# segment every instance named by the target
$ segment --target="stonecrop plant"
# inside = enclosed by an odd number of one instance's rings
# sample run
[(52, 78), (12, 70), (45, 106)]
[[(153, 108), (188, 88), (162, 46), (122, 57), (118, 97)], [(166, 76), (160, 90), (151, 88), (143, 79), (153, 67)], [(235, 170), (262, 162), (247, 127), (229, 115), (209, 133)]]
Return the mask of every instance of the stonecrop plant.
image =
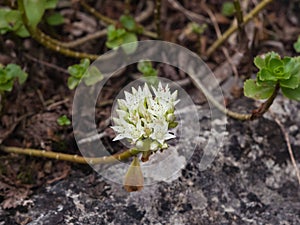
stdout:
[(254, 59), (254, 63), (259, 70), (257, 74), (256, 80), (251, 79), (246, 80), (244, 84), (244, 92), (245, 96), (256, 99), (265, 99), (270, 98), (276, 89), (276, 88), (280, 88), (283, 94), (290, 99), (300, 101), (300, 57), (287, 57), (281, 58), (276, 52), (270, 52), (262, 56), (258, 56)]
[[(169, 131), (174, 128), (179, 124), (176, 122), (175, 107), (179, 100), (177, 100), (178, 91), (171, 92), (167, 84), (164, 87), (160, 81), (157, 86), (151, 85), (152, 93), (150, 90), (146, 82), (143, 88), (140, 86), (136, 89), (132, 86), (132, 94), (124, 90), (125, 99), (118, 99), (117, 102), (118, 106), (116, 110), (117, 117), (113, 117), (114, 126), (111, 127), (117, 134), (113, 140), (115, 141), (125, 139), (133, 145), (132, 150), (143, 154), (141, 159), (143, 162), (147, 161), (152, 153), (161, 150), (167, 149), (168, 147), (167, 141), (177, 137)], [(140, 166), (138, 157), (135, 156), (124, 178), (124, 187), (128, 192), (139, 191), (143, 188), (144, 178)]]
[(163, 86), (160, 81), (157, 87), (151, 86), (153, 93), (152, 94), (146, 82), (143, 88), (140, 86), (136, 89), (132, 87), (132, 93), (125, 91), (125, 99), (117, 99), (118, 107), (116, 110), (117, 117), (113, 117), (114, 126), (111, 127), (117, 134), (113, 141), (125, 139), (131, 143), (137, 150), (142, 152), (143, 156), (142, 160), (146, 161), (151, 154), (156, 151), (168, 148), (166, 141), (176, 137), (174, 134), (170, 133), (170, 129), (175, 128), (177, 125), (175, 114), (175, 107), (178, 102), (177, 97), (178, 93), (177, 91), (171, 92), (168, 86), (169, 85)]

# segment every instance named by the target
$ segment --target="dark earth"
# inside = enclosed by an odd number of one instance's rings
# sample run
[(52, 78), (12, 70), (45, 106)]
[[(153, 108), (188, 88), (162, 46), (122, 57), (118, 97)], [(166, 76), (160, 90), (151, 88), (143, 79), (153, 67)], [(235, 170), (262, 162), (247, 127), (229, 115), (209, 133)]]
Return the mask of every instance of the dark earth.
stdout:
[[(280, 94), (276, 99), (269, 112), (257, 120), (242, 122), (228, 117), (224, 142), (214, 161), (206, 170), (202, 170), (199, 165), (209, 133), (211, 119), (206, 115), (199, 115), (202, 129), (198, 140), (185, 140), (196, 141), (198, 145), (192, 156), (175, 176), (166, 181), (160, 181), (153, 185), (145, 186), (142, 191), (127, 193), (123, 187), (104, 178), (87, 165), (0, 152), (0, 225), (21, 224), (50, 224), (201, 224), (246, 224), (295, 225), (300, 224), (300, 191), (295, 169), (292, 164), (284, 134), (288, 133), (298, 169), (300, 165), (300, 103), (286, 99)], [(70, 154), (80, 154), (74, 138), (72, 126), (58, 126), (57, 119), (60, 115), (66, 115), (71, 119), (74, 91), (68, 89), (67, 82), (68, 76), (67, 67), (79, 62), (79, 60), (64, 56), (42, 46), (32, 39), (21, 39), (9, 33), (0, 37), (0, 64), (17, 63), (28, 72), (29, 77), (25, 84), (21, 85), (16, 84), (12, 92), (6, 93), (0, 120), (0, 144), (7, 146), (27, 147)], [(296, 0), (273, 2), (245, 27), (251, 44), (247, 51), (238, 47), (236, 34), (223, 45), (232, 57), (232, 62), (239, 72), (238, 83), (234, 77), (230, 64), (224, 55), (222, 49), (218, 49), (206, 62), (220, 82), (228, 107), (234, 111), (250, 112), (261, 104), (242, 96), (242, 80), (257, 73), (252, 57), (270, 51), (275, 51), (282, 55), (293, 56), (297, 55), (292, 46), (300, 33), (300, 2)], [(191, 11), (211, 21), (205, 7), (209, 8), (214, 14), (222, 32), (229, 27), (234, 17), (226, 17), (221, 14), (222, 1), (217, 0), (203, 1), (178, 1), (187, 11), (174, 8), (175, 1), (162, 1), (161, 25), (163, 29), (163, 40), (174, 42), (202, 55), (217, 37), (212, 23), (208, 22), (208, 27), (200, 38), (203, 45), (199, 46), (199, 38), (185, 33), (187, 23), (196, 20)], [(123, 150), (122, 145), (111, 142), (114, 135), (106, 121), (110, 117), (111, 101), (119, 91), (139, 74), (134, 65), (127, 68), (109, 82), (103, 98), (108, 103), (97, 106), (96, 113), (97, 128), (109, 134), (102, 140), (113, 152)], [(67, 24), (49, 29), (44, 23), (39, 27), (61, 41), (71, 41), (105, 27), (75, 2), (67, 5), (67, 10), (78, 10), (89, 19), (78, 19), (71, 13), (65, 15), (68, 20)], [(209, 106), (204, 96), (189, 80), (188, 76), (168, 65), (156, 63), (160, 76), (176, 81), (182, 82), (182, 86), (190, 95), (196, 104), (209, 113)], [(108, 17), (118, 19), (123, 13), (125, 6), (124, 1), (86, 1), (92, 6)], [(80, 45), (76, 50), (100, 54), (107, 51), (105, 37)], [(132, 1), (130, 11), (136, 17), (145, 9), (145, 1)], [(155, 31), (154, 17), (152, 13), (142, 24), (151, 30)], [(244, 10), (248, 12), (258, 1), (249, 1)], [(241, 58), (235, 57), (238, 51), (249, 55)], [(283, 124), (285, 131), (283, 132), (273, 116)], [(94, 21), (96, 25), (90, 25), (88, 31), (86, 23), (90, 21)], [(57, 11), (66, 10), (66, 6), (58, 6)], [(140, 40), (150, 39), (141, 35)], [(82, 26), (74, 26), (76, 21)], [(175, 147), (174, 151), (181, 151)]]

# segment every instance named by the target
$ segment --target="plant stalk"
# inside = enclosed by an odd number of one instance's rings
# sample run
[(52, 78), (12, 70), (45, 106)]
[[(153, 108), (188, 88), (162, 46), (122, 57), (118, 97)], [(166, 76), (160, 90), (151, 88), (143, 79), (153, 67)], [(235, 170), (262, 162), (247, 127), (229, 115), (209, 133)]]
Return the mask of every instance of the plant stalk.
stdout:
[(256, 119), (262, 116), (269, 109), (278, 93), (279, 89), (279, 84), (277, 84), (272, 96), (257, 109), (255, 110), (250, 114), (244, 114), (235, 112), (228, 109), (223, 105), (217, 101), (203, 85), (192, 73), (187, 75), (191, 76), (190, 77), (192, 81), (199, 90), (203, 92), (203, 93), (210, 102), (219, 110), (225, 114), (235, 119), (243, 121)]
[(1, 147), (0, 145), (0, 150), (1, 150), (7, 153), (11, 153), (20, 154), (38, 157), (43, 157), (53, 159), (68, 161), (70, 162), (82, 164), (106, 164), (115, 163), (119, 161), (123, 161), (133, 156), (135, 156), (140, 153), (139, 151), (134, 149), (130, 149), (120, 153), (115, 154), (110, 156), (98, 157), (83, 157), (81, 156), (62, 153), (53, 152), (28, 148), (11, 147), (2, 145)]

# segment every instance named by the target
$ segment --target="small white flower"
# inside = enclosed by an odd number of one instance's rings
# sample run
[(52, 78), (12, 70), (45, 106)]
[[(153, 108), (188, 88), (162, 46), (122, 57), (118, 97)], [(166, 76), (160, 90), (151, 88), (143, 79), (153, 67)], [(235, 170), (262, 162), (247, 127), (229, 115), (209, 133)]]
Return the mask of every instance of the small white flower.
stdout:
[(160, 119), (156, 119), (156, 121), (154, 121), (152, 125), (153, 131), (151, 135), (150, 134), (150, 138), (157, 141), (162, 145), (163, 145), (164, 141), (167, 140), (177, 137), (169, 133), (168, 132), (168, 122), (162, 118)]
[(140, 85), (137, 89), (132, 88), (132, 93), (125, 91), (125, 99), (118, 99), (118, 108), (116, 111), (118, 118), (112, 118), (116, 126), (112, 126), (113, 130), (118, 134), (114, 139), (114, 141), (123, 139), (127, 139), (133, 144), (140, 149), (149, 148), (144, 151), (150, 150), (153, 151), (167, 147), (165, 141), (177, 137), (169, 132), (169, 127), (170, 123), (174, 123), (176, 118), (174, 114), (175, 106), (179, 101), (177, 98), (177, 91), (171, 93), (167, 84), (164, 88), (160, 82), (157, 88), (152, 86), (151, 88), (154, 94), (152, 94), (147, 84), (146, 83), (142, 89)]

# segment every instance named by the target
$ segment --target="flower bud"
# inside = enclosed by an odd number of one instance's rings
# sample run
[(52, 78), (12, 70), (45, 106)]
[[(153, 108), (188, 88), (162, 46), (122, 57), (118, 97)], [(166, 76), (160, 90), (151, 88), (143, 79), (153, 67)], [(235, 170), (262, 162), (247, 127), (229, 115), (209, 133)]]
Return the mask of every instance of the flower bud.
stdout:
[(155, 141), (153, 141), (150, 145), (150, 149), (151, 151), (155, 151), (158, 150), (159, 146), (159, 143)]
[(175, 120), (175, 116), (174, 113), (169, 113), (168, 115), (167, 113), (166, 119), (167, 117), (167, 121), (171, 122)]

